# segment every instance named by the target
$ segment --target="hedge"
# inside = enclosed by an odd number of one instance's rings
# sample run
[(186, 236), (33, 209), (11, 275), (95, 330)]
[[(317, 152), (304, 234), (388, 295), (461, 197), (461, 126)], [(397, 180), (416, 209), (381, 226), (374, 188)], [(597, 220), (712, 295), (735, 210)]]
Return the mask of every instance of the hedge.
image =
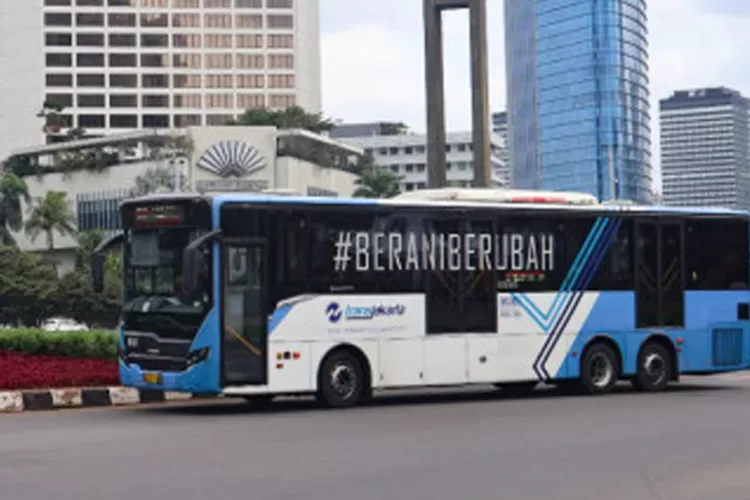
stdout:
[(117, 356), (118, 336), (116, 332), (110, 331), (66, 332), (51, 332), (34, 329), (8, 329), (0, 331), (0, 352), (12, 352), (36, 355), (71, 357), (93, 359), (116, 360)]

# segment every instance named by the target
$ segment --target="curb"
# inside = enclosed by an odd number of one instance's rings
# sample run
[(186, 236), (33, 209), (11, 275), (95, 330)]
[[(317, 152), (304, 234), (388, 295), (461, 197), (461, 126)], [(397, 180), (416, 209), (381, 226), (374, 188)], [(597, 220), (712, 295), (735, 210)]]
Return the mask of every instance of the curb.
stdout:
[(143, 390), (121, 387), (107, 387), (103, 388), (75, 388), (0, 392), (0, 414), (72, 408), (119, 406), (131, 406), (141, 404), (197, 399), (214, 398), (214, 395), (198, 395), (187, 393), (153, 390)]

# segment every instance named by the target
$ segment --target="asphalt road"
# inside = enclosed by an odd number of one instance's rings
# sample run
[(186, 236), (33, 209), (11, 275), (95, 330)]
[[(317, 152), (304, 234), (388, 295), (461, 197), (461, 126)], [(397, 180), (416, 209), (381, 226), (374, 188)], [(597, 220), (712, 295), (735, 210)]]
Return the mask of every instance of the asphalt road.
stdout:
[(11, 500), (198, 500), (417, 500), (628, 499), (708, 499), (713, 500), (750, 499), (750, 382), (685, 382), (665, 394), (645, 395), (629, 391), (604, 397), (571, 396), (543, 391), (531, 397), (508, 399), (491, 392), (381, 397), (372, 406), (343, 411), (324, 411), (307, 402), (282, 402), (271, 411), (259, 412), (240, 402), (193, 403), (144, 408), (81, 410), (0, 416), (0, 498)]

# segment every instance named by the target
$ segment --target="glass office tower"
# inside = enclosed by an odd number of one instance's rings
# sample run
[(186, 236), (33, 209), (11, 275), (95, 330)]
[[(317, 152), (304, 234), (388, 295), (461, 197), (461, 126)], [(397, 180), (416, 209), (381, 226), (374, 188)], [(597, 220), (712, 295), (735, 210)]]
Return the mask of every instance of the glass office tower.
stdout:
[(509, 145), (514, 186), (521, 188), (581, 191), (590, 193), (602, 200), (618, 198), (650, 203), (651, 179), (650, 124), (646, 11), (645, 0), (505, 0), (506, 41), (506, 71), (508, 83)]

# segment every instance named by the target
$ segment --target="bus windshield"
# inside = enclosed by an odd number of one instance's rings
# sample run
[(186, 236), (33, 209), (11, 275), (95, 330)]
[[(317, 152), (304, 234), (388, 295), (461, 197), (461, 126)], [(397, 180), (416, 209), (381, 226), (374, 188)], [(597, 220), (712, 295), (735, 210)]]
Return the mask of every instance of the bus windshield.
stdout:
[[(126, 278), (124, 308), (125, 312), (194, 313), (203, 313), (210, 305), (210, 286), (205, 286), (200, 300), (188, 303), (184, 302), (180, 297), (183, 252), (190, 242), (204, 234), (206, 230), (191, 228), (147, 228), (127, 231), (125, 252), (126, 260), (125, 270)], [(206, 268), (209, 269), (209, 251), (206, 250)]]

